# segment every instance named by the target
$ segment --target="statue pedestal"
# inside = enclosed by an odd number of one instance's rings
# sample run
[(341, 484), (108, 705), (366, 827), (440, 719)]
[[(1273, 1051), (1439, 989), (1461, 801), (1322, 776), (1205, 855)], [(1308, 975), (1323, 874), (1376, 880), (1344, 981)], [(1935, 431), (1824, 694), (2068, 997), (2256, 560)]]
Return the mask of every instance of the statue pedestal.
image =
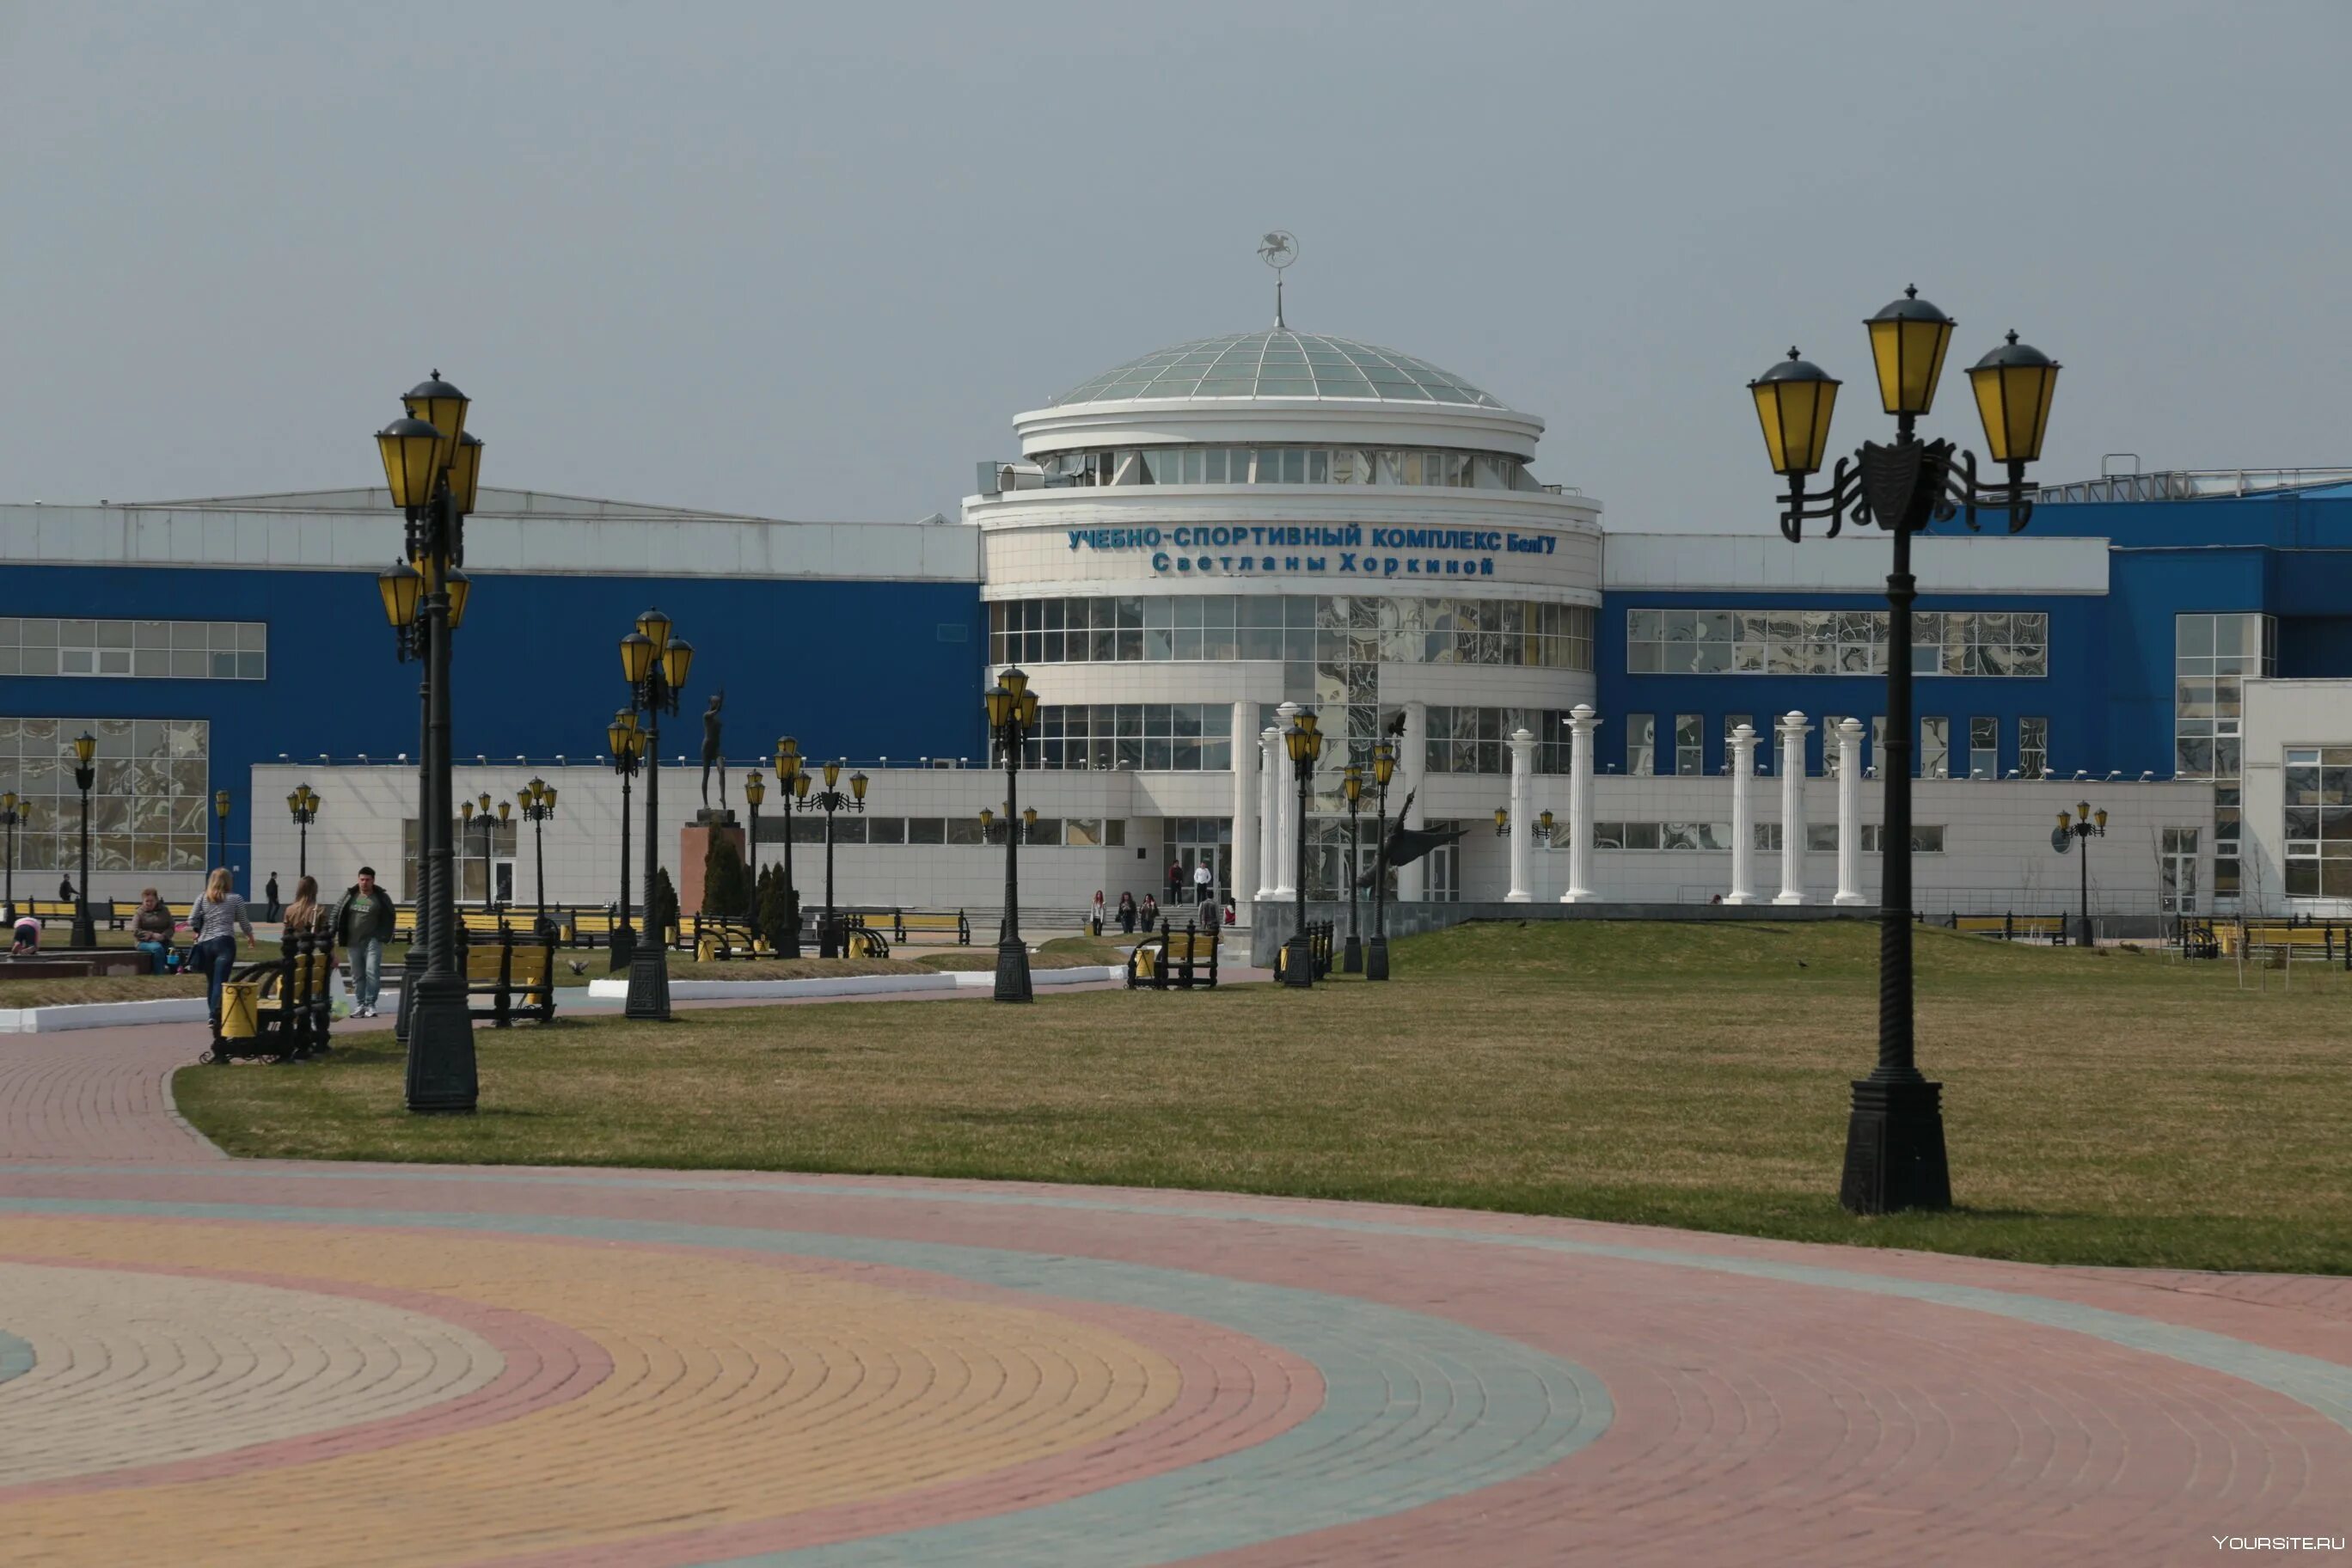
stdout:
[(744, 853), (745, 840), (743, 831), (735, 822), (731, 812), (706, 809), (698, 812), (695, 822), (680, 828), (678, 872), (677, 885), (682, 930), (691, 928), (692, 918), (702, 908), (706, 859), (713, 837), (722, 835), (732, 839), (740, 858)]

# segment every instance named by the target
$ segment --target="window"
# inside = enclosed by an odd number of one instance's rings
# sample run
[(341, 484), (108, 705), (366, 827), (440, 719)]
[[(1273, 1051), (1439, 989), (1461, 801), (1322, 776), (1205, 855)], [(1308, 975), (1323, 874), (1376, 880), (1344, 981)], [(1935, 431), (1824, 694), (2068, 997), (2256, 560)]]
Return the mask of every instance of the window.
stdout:
[(1725, 852), (1731, 847), (1730, 829), (1728, 824), (1696, 822), (1606, 822), (1594, 825), (1595, 847), (1633, 851), (1688, 852)]
[(1594, 612), (1590, 606), (1512, 599), (1396, 598), (1376, 595), (1200, 595), (1003, 600), (989, 604), (989, 659), (996, 666), (1068, 662), (1185, 662), (1242, 659), (1361, 663), (1475, 664), (1590, 671), (1593, 667)]
[(1972, 717), (1969, 721), (1969, 777), (1995, 779), (2000, 777), (1999, 754), (1999, 721), (1997, 717)]
[(946, 843), (946, 823), (942, 817), (906, 818), (905, 842), (910, 845), (940, 845)]
[(2287, 750), (2284, 772), (2284, 870), (2288, 898), (2352, 899), (2352, 745)]
[(0, 617), (0, 675), (61, 677), (262, 680), (267, 675), (267, 627), (265, 623)]
[(2216, 897), (2236, 898), (2240, 892), (2240, 851), (2242, 805), (2241, 787), (2235, 784), (2216, 784), (2214, 794), (2214, 865), (2213, 891)]
[[(1914, 825), (1911, 835), (1913, 854), (1940, 854), (1945, 852), (1946, 827), (1941, 825)], [(1882, 854), (1885, 848), (1884, 825), (1869, 824), (1862, 828), (1862, 848), (1864, 853)]]
[(90, 806), (90, 862), (93, 872), (203, 871), (214, 863), (215, 826), (208, 787), (209, 725), (205, 720), (0, 718), (0, 788), (16, 792), (27, 815), (16, 835), (16, 871), (71, 870), (79, 885), (80, 794), (74, 781), (69, 742), (86, 731), (97, 739)]
[(900, 845), (906, 841), (906, 820), (898, 817), (874, 817), (867, 819), (867, 843), (878, 845)]
[(1822, 777), (1838, 777), (1842, 763), (1838, 727), (1843, 721), (1843, 715), (1827, 714), (1822, 717), (1821, 726)]
[(2020, 774), (2024, 779), (2040, 779), (2045, 776), (2048, 767), (2048, 720), (2044, 717), (2021, 717), (2018, 721)]
[(1782, 846), (1783, 838), (1780, 823), (1756, 822), (1751, 825), (1755, 849), (1759, 852), (1778, 854)]
[(1026, 747), (1026, 766), (1054, 770), (1097, 771), (1149, 769), (1167, 771), (1224, 771), (1232, 768), (1231, 704), (1144, 704), (1045, 705), (1040, 708), (1038, 727)]
[(1626, 770), (1629, 775), (1646, 776), (1655, 773), (1655, 721), (1654, 716), (1646, 714), (1631, 714), (1626, 718)]
[(1883, 762), (1886, 723), (1885, 715), (1874, 715), (1869, 721), (1869, 751), (1865, 760), (1865, 774), (1883, 768)]
[[(1626, 614), (1628, 673), (1826, 675), (1885, 673), (1888, 625), (1886, 612), (1865, 610), (1638, 608)], [(1913, 617), (1912, 668), (1918, 674), (2036, 677), (2047, 675), (2048, 615), (2041, 612), (1948, 611), (1917, 613)]]
[(2160, 909), (2166, 912), (2194, 912), (2199, 909), (2197, 890), (2200, 829), (2194, 826), (2168, 826), (2162, 829), (2159, 862)]
[(1944, 778), (1949, 776), (1949, 721), (1947, 717), (1924, 717), (1921, 721), (1921, 752), (1918, 776), (1925, 778)]
[(1704, 716), (1700, 714), (1676, 714), (1675, 724), (1675, 772), (1677, 776), (1696, 776), (1704, 773)]
[(2246, 614), (2184, 614), (2176, 616), (2175, 767), (2176, 776), (2235, 781), (2241, 773), (2242, 681), (2276, 673), (2276, 622), (2271, 616)]

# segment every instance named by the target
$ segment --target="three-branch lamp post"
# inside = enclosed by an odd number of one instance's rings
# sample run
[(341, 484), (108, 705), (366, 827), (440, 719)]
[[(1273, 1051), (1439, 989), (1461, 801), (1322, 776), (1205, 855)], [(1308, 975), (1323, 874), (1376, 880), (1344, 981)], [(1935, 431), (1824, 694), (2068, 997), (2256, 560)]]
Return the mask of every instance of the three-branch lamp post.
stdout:
[[(750, 923), (756, 936), (760, 934), (758, 928), (760, 911), (759, 858), (760, 840), (759, 825), (760, 811), (766, 795), (766, 783), (755, 767), (745, 778), (741, 788), (750, 811), (750, 825), (747, 841), (747, 896)], [(769, 940), (772, 947), (772, 936)]]
[(1939, 1086), (1915, 1066), (1911, 920), (1912, 605), (1917, 594), (1911, 562), (1911, 535), (1959, 512), (1973, 531), (1979, 510), (2004, 512), (2011, 533), (2027, 527), (2032, 509), (2024, 469), (2040, 456), (2059, 365), (2011, 334), (1969, 371), (1992, 461), (2006, 467), (2006, 482), (1979, 485), (1975, 457), (1946, 440), (1920, 441), (1914, 426), (1930, 409), (1955, 321), (1910, 289), (1866, 321), (1883, 408), (1898, 422), (1894, 444), (1869, 443), (1836, 462), (1829, 490), (1809, 493), (1804, 481), (1822, 466), (1839, 381), (1791, 351), (1749, 386), (1774, 471), (1790, 481), (1780, 521), (1784, 537), (1796, 543), (1807, 519), (1827, 519), (1826, 536), (1834, 537), (1846, 519), (1888, 530), (1894, 542), (1888, 600), (1885, 737), (1880, 768), (1884, 802), (1878, 1060), (1869, 1079), (1854, 1081), (1840, 1202), (1857, 1214), (1950, 1206)]
[(404, 973), (397, 1033), (406, 1045), (405, 1102), (413, 1112), (471, 1112), (479, 1092), (471, 1018), (457, 944), (453, 788), (450, 771), (452, 634), (461, 626), (470, 585), (462, 570), (465, 518), (476, 503), (483, 444), (464, 428), (470, 401), (436, 372), (402, 397), (406, 413), (375, 436), (393, 505), (405, 516), (404, 559), (376, 579), (400, 659), (418, 658), (424, 667), (418, 806), (420, 889), (415, 933)]
[[(297, 826), (299, 837), (298, 860), (298, 879), (307, 875), (307, 829), (316, 819), (321, 798), (304, 782), (286, 797), (292, 825)], [(226, 821), (227, 803), (226, 792), (222, 792), (215, 805), (223, 820), (223, 863), (226, 863)]]
[(542, 778), (535, 776), (518, 793), (516, 803), (525, 819), (533, 825), (536, 868), (537, 929), (543, 932), (549, 925), (545, 892), (543, 825), (555, 815), (558, 787), (546, 784)]
[[(843, 763), (837, 760), (825, 762), (822, 768), (824, 786), (809, 804), (825, 814), (825, 901), (820, 940), (820, 957), (830, 958), (845, 956), (845, 933), (835, 910), (834, 875), (835, 814), (845, 809), (862, 813), (869, 778), (861, 771), (851, 774), (846, 792), (838, 787)], [(796, 779), (795, 794), (806, 801), (805, 773)]]
[(785, 960), (801, 957), (799, 905), (793, 865), (793, 815), (796, 805), (805, 801), (809, 788), (808, 775), (803, 772), (796, 739), (786, 735), (776, 742), (773, 757), (774, 774), (779, 789), (779, 800), (786, 819), (783, 836), (783, 872), (786, 910), (785, 931), (767, 932), (767, 940), (777, 956)]
[(2093, 946), (2093, 931), (2088, 908), (2088, 839), (2105, 836), (2108, 814), (2104, 808), (2095, 810), (2086, 802), (2082, 802), (2072, 814), (2063, 809), (2057, 813), (2057, 828), (2053, 837), (2053, 845), (2063, 853), (2070, 847), (2079, 847), (2080, 901), (2079, 946)]
[(5, 889), (0, 889), (0, 915), (12, 928), (16, 916), (13, 889), (16, 837), (18, 828), (28, 824), (31, 812), (31, 802), (12, 790), (0, 794), (0, 832), (5, 832)]
[(637, 616), (635, 629), (620, 639), (620, 654), (631, 697), (631, 709), (647, 716), (642, 731), (646, 779), (643, 877), (646, 911), (645, 937), (633, 946), (624, 1016), (634, 1019), (667, 1021), (671, 1016), (667, 960), (667, 937), (658, 926), (656, 889), (659, 870), (658, 840), (659, 718), (678, 711), (680, 694), (689, 676), (694, 652), (691, 645), (672, 636), (672, 619), (656, 608)]
[(609, 940), (608, 974), (630, 966), (637, 941), (631, 921), (630, 847), (632, 783), (646, 755), (646, 739), (633, 709), (618, 710), (606, 731), (613, 767), (621, 779), (620, 886), (615, 921)]
[(1026, 742), (1036, 730), (1039, 702), (1036, 693), (1029, 689), (1027, 675), (1017, 668), (1007, 668), (985, 694), (986, 715), (992, 740), (1000, 751), (1007, 780), (1006, 811), (1007, 820), (1004, 905), (1000, 931), (993, 995), (1000, 1002), (1030, 1002), (1034, 996), (1026, 945), (1018, 926), (1018, 835), (1011, 826), (1017, 806), (1017, 776), (1024, 763)]
[(1384, 739), (1375, 745), (1372, 755), (1372, 769), (1376, 795), (1376, 849), (1373, 875), (1374, 929), (1367, 949), (1366, 976), (1369, 981), (1389, 980), (1389, 951), (1385, 930), (1385, 899), (1388, 878), (1386, 858), (1387, 837), (1386, 803), (1396, 763), (1396, 752), (1393, 743)]
[(215, 791), (213, 803), (217, 825), (219, 846), (218, 858), (213, 863), (225, 868), (228, 862), (227, 842), (228, 822), (232, 810), (232, 797), (229, 790), (223, 788)]
[(1342, 965), (1343, 973), (1360, 973), (1364, 967), (1362, 945), (1359, 935), (1357, 886), (1360, 876), (1360, 837), (1359, 813), (1364, 781), (1362, 765), (1349, 763), (1343, 772), (1342, 786), (1348, 812), (1348, 856), (1345, 878), (1349, 905), (1349, 928), (1345, 944)]
[(90, 797), (95, 779), (94, 754), (97, 743), (95, 737), (86, 731), (72, 740), (71, 746), (75, 763), (73, 777), (80, 795), (79, 878), (71, 932), (71, 946), (81, 949), (96, 947), (96, 935), (90, 900), (90, 852), (89, 848)]
[(1284, 739), (1294, 770), (1297, 799), (1296, 816), (1295, 871), (1296, 889), (1295, 929), (1283, 963), (1283, 983), (1295, 987), (1311, 987), (1315, 979), (1311, 941), (1307, 927), (1307, 821), (1314, 771), (1322, 752), (1324, 740), (1318, 728), (1318, 716), (1312, 709), (1301, 708)]

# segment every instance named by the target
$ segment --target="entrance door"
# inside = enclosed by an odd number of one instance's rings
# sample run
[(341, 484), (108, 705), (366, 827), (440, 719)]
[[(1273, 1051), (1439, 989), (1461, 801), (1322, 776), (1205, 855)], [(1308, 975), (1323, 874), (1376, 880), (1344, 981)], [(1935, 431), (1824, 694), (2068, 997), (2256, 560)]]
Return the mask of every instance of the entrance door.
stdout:
[(512, 906), (514, 900), (516, 862), (509, 858), (493, 860), (495, 902), (501, 907)]
[(2198, 868), (2198, 829), (2175, 827), (2163, 829), (2160, 873), (2160, 908), (2165, 913), (2193, 914), (2199, 910)]
[(1426, 858), (1424, 879), (1425, 897), (1432, 901), (1459, 901), (1459, 844), (1446, 844), (1433, 850)]

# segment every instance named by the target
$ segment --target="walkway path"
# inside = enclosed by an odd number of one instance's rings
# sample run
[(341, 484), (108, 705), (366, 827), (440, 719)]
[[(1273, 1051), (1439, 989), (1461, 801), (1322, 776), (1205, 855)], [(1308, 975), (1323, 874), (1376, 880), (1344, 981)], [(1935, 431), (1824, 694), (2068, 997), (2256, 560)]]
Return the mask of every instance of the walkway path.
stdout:
[(184, 1030), (160, 1028), (0, 1040), (0, 1533), (12, 1564), (1267, 1564), (2159, 1563), (2210, 1561), (2218, 1536), (2344, 1536), (2352, 1521), (2352, 1282), (2073, 1270), (1495, 1215), (1174, 1193), (833, 1177), (274, 1163), (223, 1160), (172, 1116), (164, 1079), (194, 1050)]

